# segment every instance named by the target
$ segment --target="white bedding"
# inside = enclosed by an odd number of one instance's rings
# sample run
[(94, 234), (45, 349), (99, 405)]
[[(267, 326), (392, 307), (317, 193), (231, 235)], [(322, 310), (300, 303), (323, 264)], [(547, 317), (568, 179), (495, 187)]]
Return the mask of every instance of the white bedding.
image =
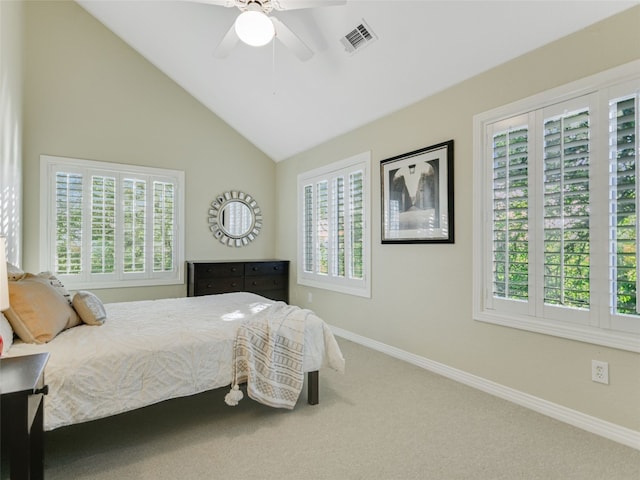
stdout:
[[(275, 302), (251, 293), (241, 292), (218, 295), (106, 304), (107, 320), (102, 326), (81, 325), (62, 332), (51, 342), (41, 345), (27, 344), (17, 341), (9, 350), (8, 357), (47, 351), (51, 355), (45, 371), (45, 381), (49, 386), (49, 393), (45, 398), (44, 428), (48, 430), (113, 415), (169, 399), (230, 385), (232, 378), (232, 353), (236, 330), (242, 322)], [(328, 327), (319, 317), (311, 314), (305, 327), (304, 372), (315, 371), (326, 365), (340, 371), (344, 369), (344, 359)]]

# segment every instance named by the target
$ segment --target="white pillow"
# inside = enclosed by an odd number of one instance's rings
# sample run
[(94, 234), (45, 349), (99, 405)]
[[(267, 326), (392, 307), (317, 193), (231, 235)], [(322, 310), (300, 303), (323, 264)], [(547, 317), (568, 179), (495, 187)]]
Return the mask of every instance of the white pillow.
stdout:
[(7, 268), (7, 272), (8, 280), (13, 281), (17, 281), (21, 279), (25, 276), (25, 272), (23, 270), (16, 266), (7, 262), (6, 266)]
[(79, 291), (73, 296), (72, 305), (83, 322), (89, 325), (102, 325), (105, 321), (107, 317), (103, 303), (96, 295), (88, 291)]
[(0, 336), (2, 336), (3, 342), (3, 347), (0, 351), (0, 355), (6, 353), (10, 348), (12, 346), (14, 333), (11, 326), (5, 316), (0, 312)]

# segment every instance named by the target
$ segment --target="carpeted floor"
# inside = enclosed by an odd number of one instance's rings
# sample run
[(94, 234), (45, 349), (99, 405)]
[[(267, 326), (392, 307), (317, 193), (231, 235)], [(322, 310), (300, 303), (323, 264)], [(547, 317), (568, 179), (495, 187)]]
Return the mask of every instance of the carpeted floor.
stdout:
[(348, 365), (345, 376), (326, 369), (320, 373), (320, 405), (309, 406), (304, 393), (294, 411), (271, 410), (246, 398), (236, 407), (228, 407), (224, 402), (225, 389), (167, 402), (104, 420), (59, 429), (46, 434), (46, 476), (47, 480), (64, 479), (154, 480), (165, 479), (311, 479), (525, 479), (640, 480), (640, 452), (570, 426), (345, 340), (339, 340)]

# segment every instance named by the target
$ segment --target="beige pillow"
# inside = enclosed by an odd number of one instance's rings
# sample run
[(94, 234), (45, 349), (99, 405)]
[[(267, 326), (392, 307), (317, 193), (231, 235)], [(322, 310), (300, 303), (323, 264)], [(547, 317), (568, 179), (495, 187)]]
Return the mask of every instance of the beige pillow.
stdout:
[(65, 329), (78, 325), (81, 321), (77, 314), (67, 301), (51, 284), (49, 279), (27, 273), (20, 281), (9, 281), (10, 308), (4, 312), (16, 335), (26, 343), (45, 343), (51, 340), (59, 333)]
[(102, 301), (94, 294), (88, 291), (78, 291), (73, 298), (73, 306), (83, 322), (90, 325), (102, 325), (106, 319), (107, 315)]

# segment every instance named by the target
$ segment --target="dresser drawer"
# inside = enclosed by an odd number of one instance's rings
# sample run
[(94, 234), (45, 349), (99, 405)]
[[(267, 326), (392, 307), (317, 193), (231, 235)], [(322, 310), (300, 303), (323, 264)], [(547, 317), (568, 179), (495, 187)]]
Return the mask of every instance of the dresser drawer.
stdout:
[(277, 290), (286, 288), (287, 278), (283, 276), (275, 275), (269, 275), (265, 276), (254, 276), (245, 278), (245, 290), (252, 292), (258, 292), (266, 290)]
[(272, 262), (249, 262), (244, 265), (245, 269), (245, 275), (249, 276), (281, 275), (286, 276), (288, 273), (288, 262), (276, 261)]
[(199, 281), (214, 278), (218, 279), (220, 277), (231, 277), (238, 276), (240, 277), (244, 275), (244, 267), (243, 263), (203, 263), (194, 265), (194, 278)]
[(234, 292), (244, 291), (244, 281), (243, 277), (221, 277), (217, 278), (200, 279), (194, 287), (194, 295), (196, 296)]

